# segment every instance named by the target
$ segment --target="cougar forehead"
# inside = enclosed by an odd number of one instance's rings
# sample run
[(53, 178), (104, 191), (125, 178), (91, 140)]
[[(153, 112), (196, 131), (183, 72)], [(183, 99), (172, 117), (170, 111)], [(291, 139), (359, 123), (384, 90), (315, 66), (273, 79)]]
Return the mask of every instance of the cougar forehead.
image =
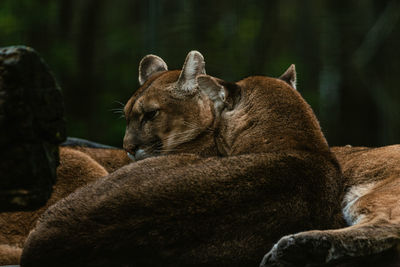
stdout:
[(132, 110), (141, 111), (144, 105), (151, 101), (153, 104), (166, 95), (160, 92), (167, 92), (171, 90), (177, 80), (179, 76), (180, 71), (166, 71), (164, 72), (160, 72), (155, 74), (144, 83), (133, 95), (128, 101), (124, 108), (124, 112), (127, 117)]

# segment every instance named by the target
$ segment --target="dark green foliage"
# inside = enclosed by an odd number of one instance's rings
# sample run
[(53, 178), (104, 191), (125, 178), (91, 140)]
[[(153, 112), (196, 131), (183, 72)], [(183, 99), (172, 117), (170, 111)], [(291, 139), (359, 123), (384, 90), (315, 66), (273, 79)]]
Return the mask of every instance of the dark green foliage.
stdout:
[(397, 0), (331, 1), (308, 0), (302, 1), (210, 0), (194, 1), (178, 0), (174, 1), (164, 0), (135, 1), (127, 0), (54, 0), (2, 0), (0, 10), (0, 45), (24, 44), (33, 47), (41, 53), (54, 71), (63, 88), (66, 102), (69, 135), (85, 138), (121, 147), (125, 121), (112, 112), (128, 99), (137, 87), (137, 68), (139, 59), (150, 52), (162, 56), (171, 68), (181, 68), (185, 56), (192, 48), (201, 51), (205, 57), (207, 73), (232, 81), (254, 74), (277, 76), (291, 64), (295, 62), (298, 73), (299, 90), (316, 112), (331, 145), (354, 144), (374, 146), (400, 142), (400, 91), (397, 84), (400, 67), (400, 4)]

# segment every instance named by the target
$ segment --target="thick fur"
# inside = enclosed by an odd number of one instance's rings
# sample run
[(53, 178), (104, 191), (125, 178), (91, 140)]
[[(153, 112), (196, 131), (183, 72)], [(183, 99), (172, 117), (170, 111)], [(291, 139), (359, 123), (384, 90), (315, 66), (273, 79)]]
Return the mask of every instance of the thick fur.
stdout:
[(57, 174), (58, 178), (53, 190), (52, 194), (46, 205), (34, 211), (6, 212), (0, 213), (0, 265), (15, 264), (19, 263), (20, 256), (24, 242), (29, 233), (34, 227), (39, 216), (50, 206), (82, 186), (101, 177), (105, 176), (109, 173), (100, 165), (86, 154), (71, 148), (60, 147), (60, 165), (57, 170)]
[[(234, 84), (229, 84), (210, 76), (204, 76), (203, 69), (195, 64), (204, 64), (198, 54), (191, 52), (184, 64), (203, 77), (199, 84), (186, 80), (197, 76), (190, 71), (183, 75), (179, 71), (160, 71), (157, 67), (154, 75), (143, 66), (144, 76), (147, 80), (125, 107), (125, 113), (131, 113), (124, 144), (125, 148), (133, 154), (154, 153), (151, 157), (123, 167), (110, 175), (84, 187), (55, 204), (45, 212), (27, 239), (21, 260), (22, 266), (99, 266), (252, 266), (258, 265), (264, 252), (282, 235), (309, 229), (325, 229), (340, 226), (340, 206), (337, 200), (342, 198), (342, 179), (339, 165), (329, 148), (312, 111), (295, 89), (282, 80), (265, 77), (251, 77)], [(195, 131), (185, 132), (186, 138), (169, 147), (167, 140), (174, 136), (169, 130), (186, 125), (182, 122), (193, 117), (191, 110), (202, 110)], [(207, 153), (165, 155), (159, 151), (149, 151), (154, 144), (175, 151), (183, 147), (196, 149), (194, 145), (201, 137), (214, 143), (200, 148)], [(176, 123), (157, 128), (165, 132), (154, 130), (165, 120)], [(147, 109), (146, 103), (156, 104), (157, 113)], [(160, 108), (163, 101), (175, 104), (169, 109)], [(214, 84), (211, 88), (200, 88), (206, 84)], [(219, 156), (203, 157), (215, 152)], [(131, 132), (143, 134), (136, 137)], [(182, 75), (186, 81), (179, 82)], [(184, 91), (179, 85), (184, 84)], [(220, 101), (217, 106), (213, 101)]]
[(300, 266), (317, 265), (347, 262), (351, 266), (398, 266), (400, 262), (400, 251), (398, 247), (400, 242), (400, 145), (377, 148), (353, 147), (349, 146), (332, 148), (342, 166), (344, 175), (346, 179), (346, 193), (343, 200), (343, 214), (350, 227), (335, 230), (321, 231), (309, 231), (283, 237), (265, 257), (261, 266)]

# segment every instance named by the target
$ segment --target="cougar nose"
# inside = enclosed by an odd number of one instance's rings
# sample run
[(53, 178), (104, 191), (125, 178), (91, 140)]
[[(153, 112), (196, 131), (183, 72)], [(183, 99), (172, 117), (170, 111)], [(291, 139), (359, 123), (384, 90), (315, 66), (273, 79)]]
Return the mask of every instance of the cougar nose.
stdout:
[(123, 144), (123, 146), (124, 150), (132, 154), (134, 154), (137, 148), (137, 146), (136, 145), (128, 144)]

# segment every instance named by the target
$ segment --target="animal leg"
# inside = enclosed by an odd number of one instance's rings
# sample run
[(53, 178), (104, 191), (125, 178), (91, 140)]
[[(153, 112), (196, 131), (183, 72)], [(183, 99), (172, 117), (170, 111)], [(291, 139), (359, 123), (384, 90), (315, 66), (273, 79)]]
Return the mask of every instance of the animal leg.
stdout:
[(388, 250), (400, 244), (400, 224), (387, 221), (381, 219), (368, 222), (337, 230), (315, 231), (308, 231), (282, 237), (264, 257), (260, 266), (310, 266), (342, 262), (346, 260), (366, 256), (375, 255)]

